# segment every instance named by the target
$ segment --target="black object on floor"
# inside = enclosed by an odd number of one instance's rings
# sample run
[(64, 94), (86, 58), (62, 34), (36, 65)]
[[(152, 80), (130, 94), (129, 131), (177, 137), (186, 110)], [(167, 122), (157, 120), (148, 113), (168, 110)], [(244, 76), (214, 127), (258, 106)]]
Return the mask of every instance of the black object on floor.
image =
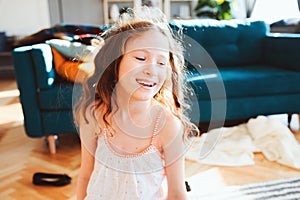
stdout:
[(191, 190), (190, 186), (186, 180), (185, 183), (185, 184), (187, 192), (190, 192)]
[(71, 183), (71, 177), (65, 174), (54, 174), (38, 172), (33, 175), (33, 179), (32, 181), (34, 185), (49, 186), (63, 186), (68, 184)]

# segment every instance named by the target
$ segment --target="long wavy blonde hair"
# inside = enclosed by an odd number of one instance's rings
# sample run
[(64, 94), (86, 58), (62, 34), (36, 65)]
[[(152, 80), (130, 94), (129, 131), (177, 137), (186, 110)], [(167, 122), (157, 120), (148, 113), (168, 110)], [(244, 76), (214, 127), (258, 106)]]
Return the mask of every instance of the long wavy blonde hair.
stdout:
[(95, 65), (95, 72), (83, 85), (83, 94), (78, 104), (77, 115), (83, 116), (87, 123), (86, 113), (89, 112), (95, 117), (95, 110), (100, 108), (105, 108), (102, 118), (103, 121), (109, 128), (110, 124), (108, 117), (112, 112), (112, 96), (118, 80), (119, 65), (125, 52), (125, 46), (127, 41), (142, 34), (143, 33), (152, 30), (157, 30), (167, 38), (169, 43), (169, 61), (171, 68), (171, 73), (159, 91), (154, 97), (154, 98), (174, 114), (182, 123), (184, 127), (184, 139), (191, 135), (199, 134), (198, 127), (191, 123), (187, 115), (187, 111), (190, 107), (186, 102), (186, 97), (189, 95), (185, 95), (186, 89), (184, 82), (184, 73), (185, 68), (182, 45), (172, 32), (164, 15), (157, 9), (152, 10), (154, 9), (144, 8), (141, 13), (133, 10), (128, 14), (120, 18), (120, 21), (104, 33), (104, 44), (97, 54), (94, 61)]

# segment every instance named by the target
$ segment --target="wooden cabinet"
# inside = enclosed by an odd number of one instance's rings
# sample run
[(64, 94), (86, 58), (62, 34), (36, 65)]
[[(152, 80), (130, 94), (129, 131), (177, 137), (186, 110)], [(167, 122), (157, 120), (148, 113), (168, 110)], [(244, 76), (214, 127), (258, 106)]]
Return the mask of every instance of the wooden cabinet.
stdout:
[(0, 52), (0, 78), (7, 78), (14, 77), (14, 70), (12, 56), (12, 52), (10, 51), (6, 51), (4, 52)]
[(104, 23), (107, 24), (113, 22), (111, 15), (112, 7), (114, 5), (118, 6), (116, 8), (120, 10), (121, 9), (125, 7), (129, 7), (132, 8), (137, 7), (140, 1), (136, 0), (103, 0), (103, 9)]
[(10, 37), (5, 36), (3, 47), (0, 48), (2, 48), (0, 52), (0, 79), (5, 78), (9, 78), (14, 77), (14, 69), (12, 55), (13, 44), (15, 40), (15, 38), (14, 36), (10, 36)]
[[(155, 3), (159, 5), (160, 9), (165, 13), (168, 19), (176, 18), (180, 18), (185, 19), (190, 18), (194, 16), (193, 14), (194, 4), (193, 5), (194, 0), (158, 0), (161, 2), (156, 2), (156, 0), (155, 1)], [(135, 8), (136, 7), (140, 6), (145, 3), (144, 2), (143, 0), (103, 0), (103, 13), (104, 23), (107, 24), (113, 22), (111, 13), (114, 12), (113, 9), (119, 9), (119, 10), (125, 7)], [(147, 2), (151, 1), (152, 0), (147, 0)]]
[(194, 1), (192, 0), (165, 0), (164, 3), (164, 12), (169, 19), (179, 18), (180, 19), (188, 19), (194, 17)]

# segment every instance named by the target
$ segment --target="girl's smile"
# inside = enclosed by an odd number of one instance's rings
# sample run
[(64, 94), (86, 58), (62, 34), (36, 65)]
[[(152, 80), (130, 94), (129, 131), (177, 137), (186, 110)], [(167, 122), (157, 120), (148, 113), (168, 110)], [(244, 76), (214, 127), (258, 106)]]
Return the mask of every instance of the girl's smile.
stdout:
[(136, 80), (142, 87), (146, 89), (150, 89), (155, 86), (157, 85), (157, 83), (150, 80), (136, 79)]

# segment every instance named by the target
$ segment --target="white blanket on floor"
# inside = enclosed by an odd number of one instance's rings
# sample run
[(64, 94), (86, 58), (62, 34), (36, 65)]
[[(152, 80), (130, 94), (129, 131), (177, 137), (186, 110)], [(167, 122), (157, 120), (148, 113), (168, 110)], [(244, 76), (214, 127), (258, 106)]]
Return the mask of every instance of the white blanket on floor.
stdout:
[(286, 126), (277, 120), (263, 116), (259, 116), (256, 118), (250, 119), (248, 123), (233, 127), (214, 129), (194, 139), (193, 145), (189, 149), (186, 155), (186, 158), (205, 164), (228, 166), (237, 166), (254, 165), (254, 152), (261, 152), (265, 155), (267, 159), (281, 163), (281, 164), (300, 169), (300, 145), (295, 138), (293, 134)]
[(274, 161), (291, 167), (300, 169), (300, 145), (295, 138), (293, 134), (288, 127), (277, 121), (268, 118), (263, 116), (260, 116), (255, 119), (250, 119), (247, 125), (249, 132), (253, 139), (254, 144), (258, 147), (268, 160)]
[(247, 133), (246, 125), (241, 125), (235, 127), (214, 129), (202, 135), (194, 140), (193, 145), (189, 150), (187, 154), (187, 158), (198, 161), (202, 163), (216, 165), (231, 166), (235, 166), (250, 165), (254, 164), (253, 158), (253, 154), (254, 148), (251, 138)]

